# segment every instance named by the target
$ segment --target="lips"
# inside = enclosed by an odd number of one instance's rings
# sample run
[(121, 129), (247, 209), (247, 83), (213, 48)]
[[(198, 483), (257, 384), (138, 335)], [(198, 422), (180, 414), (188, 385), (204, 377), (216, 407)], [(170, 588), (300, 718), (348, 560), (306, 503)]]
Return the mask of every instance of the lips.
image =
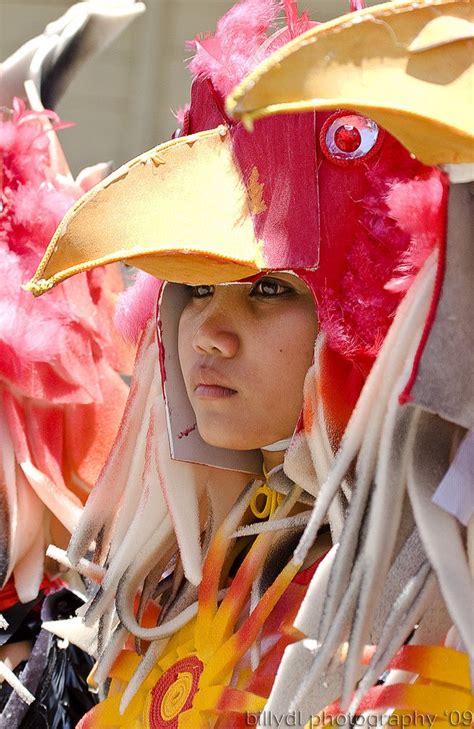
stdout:
[(193, 377), (193, 384), (195, 396), (203, 398), (227, 398), (237, 394), (237, 390), (232, 387), (230, 382), (219, 373), (211, 368), (199, 367)]
[(194, 391), (195, 396), (202, 398), (214, 399), (221, 398), (227, 398), (237, 394), (237, 391), (217, 385), (211, 385), (199, 384)]

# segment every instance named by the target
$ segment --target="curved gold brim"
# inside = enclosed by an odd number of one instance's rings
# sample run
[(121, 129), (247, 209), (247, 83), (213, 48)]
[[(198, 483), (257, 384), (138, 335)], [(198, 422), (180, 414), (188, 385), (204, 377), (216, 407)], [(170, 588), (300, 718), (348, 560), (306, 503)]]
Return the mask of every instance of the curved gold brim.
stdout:
[(254, 274), (265, 266), (261, 245), (256, 239), (250, 210), (249, 195), (233, 157), (228, 129), (223, 127), (176, 139), (152, 149), (123, 166), (82, 197), (64, 217), (48, 247), (35, 275), (24, 287), (35, 295), (40, 295), (70, 276), (110, 262), (125, 261), (159, 278), (182, 283), (219, 283), (241, 279)]
[(251, 126), (252, 120), (273, 114), (320, 109), (348, 108), (368, 115), (385, 128), (426, 165), (474, 162), (474, 149), (473, 6), (471, 0), (433, 0), (404, 2), (390, 2), (350, 14), (311, 29), (280, 49), (256, 68), (233, 92), (227, 101), (227, 112)]

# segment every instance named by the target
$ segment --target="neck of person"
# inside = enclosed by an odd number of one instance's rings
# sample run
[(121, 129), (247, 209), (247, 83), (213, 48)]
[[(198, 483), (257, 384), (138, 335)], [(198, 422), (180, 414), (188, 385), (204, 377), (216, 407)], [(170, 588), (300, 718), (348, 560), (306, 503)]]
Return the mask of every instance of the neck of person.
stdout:
[(283, 462), (286, 451), (285, 450), (279, 451), (270, 451), (262, 449), (263, 461), (265, 472), (268, 473), (274, 468), (282, 464)]

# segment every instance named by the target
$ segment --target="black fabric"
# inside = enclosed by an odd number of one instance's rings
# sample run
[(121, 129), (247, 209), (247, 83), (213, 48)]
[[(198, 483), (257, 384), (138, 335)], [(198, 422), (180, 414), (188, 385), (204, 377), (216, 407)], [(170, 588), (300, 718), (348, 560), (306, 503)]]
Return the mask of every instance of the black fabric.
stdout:
[(22, 683), (37, 699), (28, 707), (4, 681), (0, 691), (0, 729), (73, 729), (81, 718), (97, 701), (97, 697), (89, 691), (86, 680), (94, 662), (92, 658), (75, 646), (69, 645), (65, 648), (58, 647), (58, 638), (41, 628), (42, 621), (59, 620), (74, 616), (76, 610), (82, 603), (82, 599), (65, 588), (45, 597), (40, 614), (34, 607), (8, 642), (18, 641), (17, 635), (23, 635), (35, 625), (36, 635), (31, 655), (27, 662), (19, 665), (15, 671)]
[(40, 592), (38, 598), (28, 603), (17, 603), (11, 607), (2, 611), (2, 615), (8, 624), (8, 628), (0, 628), (0, 646), (12, 642), (18, 642), (24, 640), (34, 640), (38, 633), (38, 621), (40, 620), (41, 604), (44, 597), (44, 593)]

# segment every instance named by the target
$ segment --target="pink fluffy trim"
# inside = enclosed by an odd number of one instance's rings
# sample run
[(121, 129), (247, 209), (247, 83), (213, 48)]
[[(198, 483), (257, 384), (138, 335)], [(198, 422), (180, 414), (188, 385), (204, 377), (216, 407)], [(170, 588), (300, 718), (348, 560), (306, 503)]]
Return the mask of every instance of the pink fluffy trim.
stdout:
[(398, 182), (393, 184), (386, 197), (386, 201), (390, 216), (397, 221), (399, 227), (410, 236), (410, 242), (397, 267), (392, 278), (384, 287), (388, 290), (394, 292), (408, 290), (416, 274), (420, 269), (431, 251), (443, 237), (444, 220), (442, 203), (444, 192), (444, 188), (439, 173), (433, 169), (428, 176), (404, 182)]
[[(274, 50), (313, 25), (306, 12), (299, 17), (296, 0), (242, 0), (235, 5), (218, 21), (215, 33), (197, 37), (187, 45), (197, 50), (190, 64), (190, 70), (194, 76), (203, 75), (211, 79), (214, 86), (222, 96), (227, 95), (236, 84), (262, 60)], [(283, 8), (287, 26), (269, 36), (270, 31), (276, 31), (278, 27), (278, 16)]]
[(365, 3), (365, 0), (350, 0), (350, 11), (353, 12), (364, 9), (366, 7)]
[(150, 318), (154, 315), (158, 296), (162, 282), (154, 277), (142, 271), (138, 271), (135, 277), (134, 283), (119, 297), (116, 313), (115, 322), (118, 329), (125, 338), (133, 343), (137, 343), (141, 334)]
[(196, 53), (190, 65), (191, 72), (196, 76), (201, 74), (210, 77), (214, 85), (222, 95), (226, 95), (250, 70), (259, 61), (259, 50), (266, 38), (266, 34), (279, 12), (279, 3), (274, 0), (241, 0), (218, 21), (215, 33), (196, 38), (189, 44), (195, 47)]
[(119, 366), (113, 334), (112, 323), (115, 295), (111, 276), (102, 269), (78, 275), (36, 300), (21, 287), (33, 274), (61, 218), (83, 191), (82, 187), (58, 171), (51, 149), (51, 134), (69, 124), (62, 123), (54, 112), (46, 110), (39, 112), (29, 110), (21, 99), (14, 99), (12, 111), (0, 119), (0, 159), (1, 163), (0, 208), (0, 369), (0, 381), (25, 396), (54, 403), (88, 403), (102, 399), (100, 366)]

